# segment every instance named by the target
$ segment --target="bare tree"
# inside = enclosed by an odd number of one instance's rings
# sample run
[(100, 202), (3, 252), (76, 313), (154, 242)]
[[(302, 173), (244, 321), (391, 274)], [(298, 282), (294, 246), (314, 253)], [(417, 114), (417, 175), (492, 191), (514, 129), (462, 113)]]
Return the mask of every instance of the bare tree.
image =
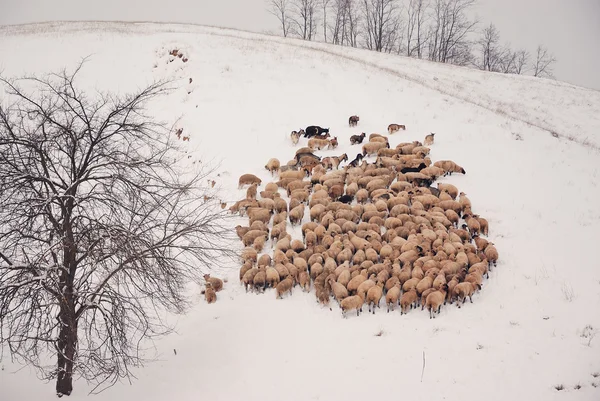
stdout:
[(297, 33), (302, 39), (309, 40), (314, 39), (316, 33), (317, 27), (318, 0), (293, 0), (295, 18), (293, 19)]
[(331, 2), (331, 0), (321, 0), (321, 2), (323, 13), (323, 30), (324, 42), (327, 43), (327, 34), (328, 26), (327, 11)]
[(365, 27), (365, 45), (367, 49), (378, 51), (391, 51), (395, 41), (399, 24), (397, 9), (398, 5), (396, 0), (363, 0), (363, 11)]
[[(204, 182), (210, 171), (190, 172), (177, 165), (182, 153), (166, 126), (147, 117), (145, 104), (168, 90), (165, 83), (153, 84), (136, 93), (124, 96), (102, 93), (83, 93), (75, 81), (81, 65), (72, 73), (63, 72), (40, 78), (30, 77), (19, 80), (0, 78), (1, 83), (12, 102), (0, 108), (0, 345), (6, 347), (14, 358), (37, 367), (45, 379), (55, 379), (57, 396), (71, 395), (74, 375), (97, 385), (94, 391), (132, 377), (131, 368), (147, 362), (144, 352), (145, 341), (169, 332), (172, 328), (163, 320), (165, 310), (181, 314), (188, 305), (186, 286), (192, 281), (200, 282), (200, 271), (218, 263), (219, 258), (230, 254), (227, 241), (231, 238), (211, 188)], [(56, 366), (44, 365), (47, 356), (56, 358)]]
[(549, 53), (547, 48), (539, 44), (536, 51), (536, 57), (532, 64), (532, 68), (533, 76), (538, 77), (550, 78), (554, 78), (553, 73), (553, 67), (556, 60), (554, 56), (550, 53)]
[(406, 35), (406, 56), (415, 56), (421, 59), (426, 40), (425, 28), (426, 16), (426, 11), (428, 7), (426, 0), (410, 0), (407, 8)]
[(290, 27), (292, 23), (290, 16), (290, 0), (269, 0), (269, 6), (268, 11), (276, 17), (277, 17), (281, 25), (283, 36), (287, 37), (290, 32)]
[(527, 66), (529, 59), (529, 54), (530, 53), (525, 50), (519, 50), (515, 52), (514, 70), (513, 73), (518, 74), (524, 74), (527, 70)]
[(474, 31), (477, 21), (469, 19), (469, 13), (476, 0), (434, 0), (431, 10), (432, 23), (430, 29), (428, 41), (429, 47), (429, 59), (433, 61), (463, 65), (471, 64), (472, 56), (469, 35)]
[(476, 62), (476, 66), (480, 69), (490, 71), (500, 71), (503, 69), (508, 70), (506, 72), (510, 72), (511, 64), (511, 55), (509, 51), (507, 52), (500, 44), (500, 34), (492, 22), (483, 31), (482, 36), (478, 42), (480, 50), (479, 60)]

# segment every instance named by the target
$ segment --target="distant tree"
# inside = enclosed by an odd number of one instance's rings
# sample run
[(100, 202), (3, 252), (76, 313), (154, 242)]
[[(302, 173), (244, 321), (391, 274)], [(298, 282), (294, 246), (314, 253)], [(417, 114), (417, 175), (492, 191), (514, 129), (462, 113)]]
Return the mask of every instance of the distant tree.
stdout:
[(327, 42), (327, 32), (329, 28), (328, 25), (327, 12), (330, 4), (332, 0), (321, 0), (321, 3), (323, 15), (323, 32), (324, 42), (328, 43)]
[(483, 30), (482, 37), (478, 40), (479, 51), (480, 49), (478, 61), (475, 62), (479, 69), (498, 72), (504, 70), (503, 72), (510, 72), (512, 64), (512, 54), (500, 45), (500, 34), (492, 22)]
[(367, 49), (378, 51), (391, 51), (394, 45), (399, 27), (398, 10), (398, 4), (397, 0), (363, 0), (363, 12), (365, 28), (365, 45)]
[(536, 57), (532, 65), (532, 72), (534, 77), (554, 78), (553, 72), (553, 68), (556, 61), (555, 57), (550, 53), (546, 47), (539, 45), (536, 51)]
[(276, 17), (278, 18), (282, 31), (283, 36), (287, 37), (290, 32), (290, 28), (293, 21), (292, 21), (290, 13), (290, 0), (269, 0), (269, 6), (268, 11)]
[(318, 0), (292, 0), (293, 4), (294, 16), (293, 20), (297, 34), (304, 40), (314, 40), (317, 28), (318, 10)]
[(357, 2), (359, 0), (333, 0), (332, 6), (333, 18), (333, 24), (331, 25), (332, 43), (341, 45), (345, 45), (354, 47), (358, 47), (358, 39), (360, 35), (360, 17), (358, 13)]
[(421, 59), (426, 41), (425, 23), (426, 21), (426, 13), (428, 6), (428, 2), (425, 0), (410, 0), (407, 8), (406, 35), (406, 55), (411, 57), (415, 56)]
[(530, 55), (528, 54), (530, 53), (525, 50), (519, 50), (515, 52), (514, 71), (515, 74), (524, 74), (527, 70), (527, 64), (529, 60)]
[(470, 9), (475, 5), (476, 0), (433, 0), (431, 11), (431, 22), (428, 40), (429, 59), (433, 61), (463, 65), (467, 65), (471, 63), (472, 59), (471, 44), (469, 36), (474, 30), (478, 22), (469, 18)]
[[(153, 84), (133, 94), (123, 96), (107, 93), (83, 92), (75, 80), (81, 66), (72, 73), (63, 72), (42, 78), (30, 77), (19, 80), (0, 78), (6, 98), (0, 106), (0, 344), (15, 358), (38, 368), (44, 379), (55, 379), (57, 396), (72, 394), (74, 376), (81, 376), (98, 387), (108, 387), (121, 379), (132, 377), (131, 368), (143, 365), (145, 341), (170, 332), (171, 328), (164, 320), (165, 311), (182, 313), (188, 304), (187, 285), (192, 281), (200, 282), (202, 270), (218, 264), (221, 257), (229, 255), (228, 242), (231, 230), (226, 227), (212, 188), (205, 182), (210, 171), (190, 172), (173, 163), (183, 156), (167, 127), (146, 115), (145, 104), (168, 90), (164, 83)], [(54, 367), (45, 365), (48, 355), (57, 359)]]

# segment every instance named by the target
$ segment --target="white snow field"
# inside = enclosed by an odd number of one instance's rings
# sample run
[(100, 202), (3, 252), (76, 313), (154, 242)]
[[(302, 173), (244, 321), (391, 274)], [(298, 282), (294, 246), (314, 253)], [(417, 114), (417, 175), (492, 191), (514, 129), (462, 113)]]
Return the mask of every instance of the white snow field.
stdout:
[[(319, 152), (320, 156), (347, 153), (351, 160), (360, 150), (348, 142), (352, 133), (385, 133), (388, 123), (406, 124), (407, 129), (389, 137), (391, 144), (422, 139), (430, 132), (436, 133), (431, 160), (451, 159), (465, 168), (467, 174), (441, 178), (467, 193), (473, 204), (473, 210), (490, 221), (489, 239), (496, 244), (501, 259), (473, 300), (461, 309), (447, 304), (436, 319), (430, 319), (427, 312), (415, 309), (404, 316), (380, 310), (343, 319), (338, 306), (332, 301), (332, 311), (317, 304), (315, 296), (296, 289), (292, 296), (276, 301), (273, 289), (262, 295), (246, 293), (237, 280), (239, 265), (214, 273), (229, 279), (215, 304), (209, 305), (197, 294), (195, 307), (177, 322), (177, 333), (155, 343), (159, 359), (134, 372), (138, 378), (130, 384), (122, 382), (96, 396), (88, 395), (91, 387), (79, 379), (70, 399), (106, 401), (277, 400), (511, 400), (600, 400), (600, 102), (600, 92), (554, 81), (489, 73), (372, 52), (214, 28), (173, 24), (80, 22), (0, 27), (0, 71), (6, 77), (74, 68), (83, 57), (89, 56), (78, 81), (87, 88), (128, 92), (160, 78), (176, 79), (177, 90), (153, 104), (157, 117), (173, 122), (189, 136), (190, 169), (196, 160), (222, 162), (216, 180), (222, 188), (222, 199), (230, 204), (246, 195), (236, 187), (239, 175), (252, 172), (268, 182), (272, 179), (264, 167), (269, 157), (290, 160), (295, 152), (288, 133), (310, 125), (329, 127), (340, 143), (339, 149)], [(54, 400), (54, 383), (39, 382), (31, 369), (13, 364), (6, 353), (0, 371), (0, 400), (5, 401)], [(167, 55), (175, 47), (190, 59), (185, 63)], [(352, 113), (361, 116), (358, 127), (348, 128), (347, 120)]]

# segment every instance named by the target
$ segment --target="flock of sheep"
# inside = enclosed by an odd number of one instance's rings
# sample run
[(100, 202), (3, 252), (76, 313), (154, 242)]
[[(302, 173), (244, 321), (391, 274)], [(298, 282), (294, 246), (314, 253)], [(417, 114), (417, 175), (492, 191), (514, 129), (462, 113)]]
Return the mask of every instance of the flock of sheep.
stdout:
[[(362, 144), (367, 134), (352, 135), (350, 144), (362, 145), (360, 152), (350, 163), (346, 154), (335, 157), (320, 157), (314, 152), (323, 148), (336, 149), (338, 138), (331, 138), (327, 128), (312, 126), (289, 135), (294, 146), (305, 138), (308, 145), (297, 150), (293, 159), (283, 165), (276, 159), (269, 160), (265, 167), (275, 178), (261, 189), (262, 180), (253, 174), (245, 174), (239, 178), (239, 189), (248, 186), (245, 198), (235, 203), (229, 210), (249, 219), (248, 226), (237, 225), (236, 232), (244, 246), (241, 254), (242, 264), (238, 277), (248, 291), (264, 292), (266, 288), (274, 288), (277, 299), (290, 292), (297, 285), (307, 293), (314, 287), (317, 302), (328, 306), (334, 299), (341, 306), (342, 314), (353, 309), (359, 315), (365, 302), (373, 314), (384, 299), (388, 312), (400, 304), (401, 314), (415, 307), (427, 308), (431, 318), (440, 313), (442, 305), (456, 301), (459, 307), (479, 289), (499, 256), (494, 244), (484, 238), (488, 233), (488, 222), (473, 212), (470, 200), (453, 185), (441, 183), (431, 186), (440, 177), (455, 173), (465, 174), (464, 168), (449, 160), (432, 162), (428, 155), (434, 142), (434, 134), (427, 135), (423, 145), (420, 141), (402, 143), (391, 149), (386, 135), (370, 134), (367, 143)], [(293, 238), (288, 232), (288, 225), (301, 226), (302, 240)], [(406, 127), (390, 123), (387, 133), (392, 134)], [(350, 128), (358, 124), (359, 116), (351, 116), (348, 121)], [(270, 239), (272, 251), (264, 248)], [(363, 159), (375, 155), (375, 160), (371, 162)], [(303, 223), (306, 212), (310, 220)]]

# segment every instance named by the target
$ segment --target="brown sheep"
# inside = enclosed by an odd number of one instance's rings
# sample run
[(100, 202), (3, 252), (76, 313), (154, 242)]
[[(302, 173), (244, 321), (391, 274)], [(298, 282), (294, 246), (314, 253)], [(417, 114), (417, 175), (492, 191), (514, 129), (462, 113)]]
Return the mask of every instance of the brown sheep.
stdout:
[(466, 174), (465, 170), (454, 162), (449, 160), (441, 160), (434, 163), (434, 166), (444, 169), (444, 170), (446, 174), (459, 173)]
[(359, 116), (355, 115), (351, 116), (350, 115), (348, 122), (349, 122), (349, 126), (352, 127), (357, 126), (358, 123), (360, 119)]
[(367, 144), (363, 145), (362, 149), (363, 153), (362, 152), (363, 156), (372, 155), (376, 155), (379, 149), (385, 148), (389, 148), (389, 143), (375, 142), (368, 142)]
[(405, 130), (407, 130), (406, 129), (405, 125), (397, 124), (393, 123), (395, 124), (390, 124), (388, 127), (388, 132), (390, 135), (400, 130), (400, 129)]
[(262, 180), (256, 176), (252, 174), (245, 174), (241, 176), (240, 177), (238, 183), (238, 188), (240, 189), (245, 185), (251, 185), (255, 183), (260, 186), (262, 182)]
[(252, 183), (248, 188), (246, 194), (246, 199), (249, 200), (256, 200), (257, 190), (258, 184), (256, 183)]
[(410, 305), (411, 310), (416, 304), (418, 299), (418, 296), (416, 292), (416, 289), (413, 288), (403, 293), (400, 299), (401, 313), (401, 315), (407, 313), (407, 310)]
[(254, 277), (253, 282), (253, 284), (254, 288), (260, 292), (264, 292), (266, 284), (266, 274), (265, 270), (259, 270)]
[(296, 131), (292, 131), (290, 135), (291, 140), (293, 144), (294, 145), (295, 145), (299, 142), (300, 136), (300, 134)]
[(460, 309), (466, 298), (469, 297), (471, 303), (473, 303), (472, 296), (476, 290), (481, 286), (468, 282), (461, 282), (463, 283), (456, 284), (453, 290), (454, 295), (458, 301), (457, 304)]
[(424, 142), (423, 142), (425, 146), (429, 146), (433, 145), (434, 141), (434, 139), (435, 133), (430, 133), (425, 137)]
[(208, 304), (215, 303), (217, 299), (217, 295), (210, 282), (205, 283), (205, 291), (204, 296), (205, 294), (205, 300), (206, 300)]
[(281, 166), (280, 161), (276, 158), (271, 158), (267, 163), (265, 166), (265, 169), (271, 173), (272, 175), (273, 176), (275, 172), (279, 171), (279, 170)]
[(426, 301), (425, 306), (428, 310), (430, 314), (430, 319), (435, 317), (435, 313), (439, 314), (441, 310), (441, 307), (445, 300), (448, 288), (448, 287), (445, 283), (440, 290), (435, 291), (428, 295)]
[(379, 308), (380, 301), (383, 295), (383, 287), (384, 283), (380, 283), (370, 288), (367, 292), (366, 301), (370, 312), (372, 304), (372, 313), (375, 314), (375, 307)]
[(400, 282), (398, 282), (388, 290), (386, 296), (387, 312), (389, 313), (390, 309), (390, 307), (393, 312), (395, 308), (395, 307), (398, 303), (399, 299), (401, 293)]
[(292, 290), (294, 283), (293, 278), (289, 277), (280, 282), (276, 287), (276, 299), (282, 298), (283, 294), (287, 293), (288, 291), (291, 295), (292, 294)]
[(356, 310), (358, 317), (362, 311), (362, 307), (364, 302), (364, 296), (359, 295), (355, 295), (344, 298), (340, 304), (342, 311), (342, 315), (344, 318), (346, 317), (345, 312), (349, 310)]
[(498, 258), (498, 252), (493, 243), (490, 242), (488, 246), (485, 248), (484, 253), (485, 256), (490, 263), (493, 263), (494, 266), (496, 266)]

